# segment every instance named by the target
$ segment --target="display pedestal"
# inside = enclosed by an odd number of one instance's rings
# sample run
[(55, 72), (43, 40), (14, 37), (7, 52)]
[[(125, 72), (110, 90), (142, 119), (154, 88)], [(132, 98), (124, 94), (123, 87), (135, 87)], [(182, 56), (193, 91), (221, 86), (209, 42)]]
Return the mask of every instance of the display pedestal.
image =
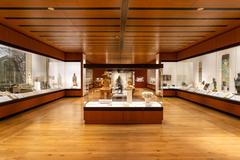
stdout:
[(103, 99), (107, 99), (110, 98), (111, 94), (111, 89), (109, 88), (102, 88), (100, 89), (101, 95), (102, 100)]
[(114, 102), (107, 104), (102, 104), (96, 101), (92, 101), (94, 102), (88, 102), (84, 107), (84, 119), (86, 124), (161, 124), (163, 119), (163, 108), (160, 103), (156, 102), (152, 102), (150, 107), (146, 107), (145, 102), (133, 102), (129, 104), (125, 102)]
[(133, 90), (132, 89), (128, 89), (127, 92), (127, 103), (132, 103), (132, 94)]

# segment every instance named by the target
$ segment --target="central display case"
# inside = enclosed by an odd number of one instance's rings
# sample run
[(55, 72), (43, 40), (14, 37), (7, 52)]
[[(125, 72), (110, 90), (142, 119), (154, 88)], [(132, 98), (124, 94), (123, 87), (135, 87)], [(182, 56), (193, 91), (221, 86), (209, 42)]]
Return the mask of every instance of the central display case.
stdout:
[[(156, 96), (154, 91), (149, 90), (141, 88), (138, 88), (133, 84), (137, 81), (139, 81), (139, 77), (135, 77), (135, 70), (114, 70), (108, 71), (106, 70), (101, 76), (96, 79), (97, 82), (94, 82), (97, 87), (91, 90), (87, 96), (84, 107), (84, 119), (86, 124), (93, 123), (98, 124), (131, 123), (161, 123), (163, 118), (162, 96)], [(161, 78), (157, 82), (161, 84)], [(159, 93), (162, 93), (160, 86)], [(161, 68), (160, 70), (159, 74), (161, 75)]]

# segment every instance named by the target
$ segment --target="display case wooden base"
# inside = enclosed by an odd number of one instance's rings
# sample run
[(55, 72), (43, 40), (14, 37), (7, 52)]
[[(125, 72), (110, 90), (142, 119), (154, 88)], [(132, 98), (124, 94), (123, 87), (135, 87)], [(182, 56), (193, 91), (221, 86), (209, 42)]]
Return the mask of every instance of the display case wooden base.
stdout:
[(186, 91), (178, 90), (177, 92), (177, 96), (184, 99), (197, 103), (203, 105), (213, 108), (217, 110), (218, 110), (231, 114), (240, 117), (240, 102), (233, 101), (222, 98), (212, 97), (208, 95), (204, 95), (196, 93), (194, 93)]
[(82, 95), (82, 90), (80, 89), (65, 89), (65, 96), (68, 97), (81, 97)]
[(163, 97), (173, 97), (177, 95), (177, 93), (176, 89), (164, 89), (163, 92)]
[(161, 124), (163, 119), (163, 108), (161, 107), (101, 107), (95, 106), (97, 107), (84, 107), (84, 118), (85, 124)]
[(8, 116), (13, 115), (17, 113), (21, 112), (25, 110), (30, 109), (37, 106), (50, 102), (63, 97), (65, 96), (65, 94), (64, 90), (59, 90), (61, 91), (57, 91), (43, 94), (31, 96), (26, 98), (18, 99), (8, 102), (0, 104), (0, 119), (4, 118)]

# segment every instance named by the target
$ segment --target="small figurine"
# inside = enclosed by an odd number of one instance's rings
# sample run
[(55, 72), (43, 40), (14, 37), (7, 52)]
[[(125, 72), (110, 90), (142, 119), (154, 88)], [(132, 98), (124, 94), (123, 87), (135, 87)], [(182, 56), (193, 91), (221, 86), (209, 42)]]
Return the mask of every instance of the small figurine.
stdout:
[(225, 81), (222, 81), (222, 90), (225, 92), (229, 91), (228, 90), (227, 86)]
[(132, 80), (130, 78), (128, 81), (128, 84), (126, 88), (127, 94), (127, 101), (128, 103), (132, 103), (132, 97), (134, 89), (135, 88), (132, 84)]
[(237, 91), (237, 95), (240, 95), (240, 73), (238, 73), (238, 76), (235, 80), (234, 78), (235, 86), (235, 87)]
[(212, 81), (213, 85), (213, 90), (211, 91), (216, 92), (217, 92), (217, 83), (215, 78), (212, 79), (213, 83)]
[(151, 102), (153, 95), (153, 93), (151, 92), (142, 92), (142, 96), (145, 100), (146, 107), (147, 105), (148, 107)]
[(110, 98), (111, 94), (111, 79), (108, 73), (107, 72), (103, 72), (105, 73), (101, 76), (103, 77), (101, 81), (101, 86), (102, 86), (100, 90), (101, 92), (101, 97), (105, 99)]
[(120, 76), (119, 75), (116, 81), (116, 85), (118, 89), (118, 93), (122, 94), (123, 88), (122, 81)]
[(132, 81), (130, 80), (128, 80), (128, 84), (126, 88), (127, 89), (131, 89), (131, 90), (135, 88), (132, 84)]
[(210, 84), (208, 83), (207, 82), (204, 86), (204, 90), (208, 90)]
[(108, 73), (106, 72), (104, 72), (103, 76), (102, 74), (102, 78), (101, 82), (102, 88), (106, 89), (110, 89), (111, 85), (111, 80)]
[(182, 82), (182, 86), (185, 87), (188, 85), (184, 82)]
[(75, 73), (74, 72), (72, 79), (73, 86), (76, 86), (74, 87), (78, 86), (77, 81), (77, 77)]

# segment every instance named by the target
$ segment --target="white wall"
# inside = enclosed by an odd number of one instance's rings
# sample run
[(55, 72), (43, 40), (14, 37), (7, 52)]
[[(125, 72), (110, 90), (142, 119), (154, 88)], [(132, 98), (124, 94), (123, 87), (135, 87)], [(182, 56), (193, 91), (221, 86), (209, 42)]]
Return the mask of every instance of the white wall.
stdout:
[(36, 79), (36, 77), (41, 78), (38, 80), (42, 81), (46, 81), (46, 66), (47, 60), (46, 62), (47, 58), (46, 57), (34, 54), (32, 54), (32, 73), (33, 81), (37, 80)]
[(177, 84), (177, 62), (165, 62), (161, 63), (163, 64), (163, 75), (172, 75), (171, 80), (171, 85)]
[(65, 82), (65, 88), (71, 88), (73, 87), (72, 78), (74, 73), (76, 74), (77, 78), (77, 79), (78, 88), (81, 88), (81, 63), (79, 62), (66, 62), (65, 65), (65, 78), (64, 76)]
[[(49, 76), (54, 77), (54, 78), (53, 82), (56, 83), (59, 85), (58, 88), (63, 88), (65, 83), (65, 69), (64, 62), (52, 59), (50, 59), (49, 68)], [(61, 81), (61, 84), (58, 84), (58, 80), (59, 81)], [(51, 86), (51, 81), (50, 84)]]
[(234, 81), (234, 77), (235, 79), (237, 77), (237, 73), (240, 73), (240, 45), (239, 47), (235, 47), (228, 49), (212, 53), (197, 57), (182, 61), (174, 63), (172, 62), (163, 62), (164, 66), (163, 70), (163, 74), (171, 74), (173, 79), (172, 83), (178, 85), (176, 86), (181, 86), (181, 83), (184, 82), (188, 84), (192, 83), (195, 87), (199, 84), (199, 62), (202, 62), (202, 80), (208, 83), (212, 83), (212, 79), (215, 78), (217, 82), (217, 87), (218, 91), (221, 91), (222, 79), (221, 81), (222, 67), (221, 65), (222, 61), (222, 56), (226, 54), (230, 54), (230, 84), (229, 82), (231, 92), (236, 92)]

